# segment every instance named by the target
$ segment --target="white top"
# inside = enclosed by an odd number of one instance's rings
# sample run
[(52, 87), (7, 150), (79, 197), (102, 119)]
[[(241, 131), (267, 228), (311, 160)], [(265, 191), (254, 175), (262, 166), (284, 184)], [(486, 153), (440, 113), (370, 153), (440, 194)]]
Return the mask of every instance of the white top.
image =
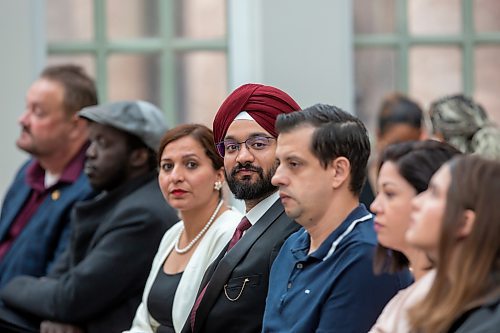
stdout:
[(60, 178), (60, 174), (53, 174), (46, 170), (45, 173), (44, 182), (44, 186), (46, 189), (57, 183)]
[(433, 284), (436, 272), (435, 270), (431, 270), (417, 281), (408, 287), (398, 292), (385, 307), (374, 325), (368, 333), (409, 333), (410, 329), (407, 314), (408, 310), (425, 297)]
[[(181, 331), (188, 317), (194, 302), (205, 271), (210, 264), (219, 254), (227, 244), (231, 238), (237, 225), (243, 216), (236, 210), (230, 209), (217, 218), (200, 241), (188, 263), (183, 273), (175, 294), (172, 309), (172, 315), (173, 325), (176, 332)], [(151, 288), (161, 267), (164, 263), (168, 255), (172, 251), (180, 230), (184, 226), (181, 220), (168, 230), (163, 237), (156, 255), (154, 259), (150, 273), (146, 283), (141, 303), (138, 308), (131, 329), (123, 332), (132, 333), (136, 333), (155, 332), (160, 325), (150, 314), (147, 307), (147, 302)]]

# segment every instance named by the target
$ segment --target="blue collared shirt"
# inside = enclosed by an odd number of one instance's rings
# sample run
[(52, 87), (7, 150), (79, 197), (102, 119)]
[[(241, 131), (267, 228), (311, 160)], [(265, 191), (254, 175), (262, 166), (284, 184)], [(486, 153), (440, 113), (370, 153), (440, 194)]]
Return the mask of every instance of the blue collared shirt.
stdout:
[(399, 290), (408, 286), (412, 281), (411, 274), (407, 271), (392, 275), (387, 274), (375, 275), (373, 271), (373, 256), (376, 243), (376, 235), (373, 228), (373, 217), (361, 203), (328, 237), (315, 252), (308, 254), (310, 243), (310, 236), (303, 228), (290, 236), (283, 246), (272, 266), (262, 332), (351, 332), (355, 333), (367, 332), (376, 320), (385, 305)]

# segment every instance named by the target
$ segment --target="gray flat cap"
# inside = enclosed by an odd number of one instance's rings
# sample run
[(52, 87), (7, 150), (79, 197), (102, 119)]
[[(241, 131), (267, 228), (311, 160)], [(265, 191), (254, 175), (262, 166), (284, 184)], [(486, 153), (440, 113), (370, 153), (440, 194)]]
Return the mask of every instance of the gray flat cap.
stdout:
[(79, 112), (79, 116), (97, 123), (113, 127), (136, 136), (140, 139), (150, 148), (154, 151), (158, 149), (161, 138), (168, 128), (163, 113), (157, 107), (150, 103), (138, 100), (136, 101), (124, 101), (116, 102), (94, 106), (86, 107)]

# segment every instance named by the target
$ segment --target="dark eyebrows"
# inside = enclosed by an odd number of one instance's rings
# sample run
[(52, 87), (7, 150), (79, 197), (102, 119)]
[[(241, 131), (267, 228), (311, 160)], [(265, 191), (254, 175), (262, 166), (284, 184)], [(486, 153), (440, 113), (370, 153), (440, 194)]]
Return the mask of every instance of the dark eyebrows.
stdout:
[(381, 184), (382, 187), (390, 186), (394, 186), (397, 187), (397, 184), (393, 182), (389, 181), (387, 181)]
[[(182, 154), (181, 159), (184, 160), (191, 158), (199, 159), (198, 155), (197, 155), (194, 153), (188, 153), (190, 154), (183, 155)], [(162, 157), (161, 159), (162, 161), (167, 160), (172, 160), (172, 158), (168, 157)]]
[[(272, 136), (268, 133), (262, 132), (254, 132), (256, 133), (252, 133), (246, 138), (261, 137), (265, 137)], [(224, 142), (226, 140), (232, 140), (237, 141), (237, 139), (233, 136), (227, 136), (224, 138)]]

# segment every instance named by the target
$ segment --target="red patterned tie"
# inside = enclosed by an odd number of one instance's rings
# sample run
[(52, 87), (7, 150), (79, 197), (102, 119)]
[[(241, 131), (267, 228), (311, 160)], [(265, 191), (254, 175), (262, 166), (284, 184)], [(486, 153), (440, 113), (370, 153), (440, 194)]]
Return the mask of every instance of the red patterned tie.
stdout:
[(252, 226), (248, 219), (244, 216), (238, 225), (229, 243), (227, 250), (227, 252), (240, 240), (244, 232)]
[[(243, 217), (236, 229), (228, 245), (227, 252), (240, 240), (244, 232), (252, 226), (252, 225), (246, 217)], [(210, 280), (200, 293), (197, 298), (194, 304), (191, 312), (189, 317), (192, 331), (194, 332), (194, 328), (196, 313), (203, 297), (205, 293), (210, 282)]]

